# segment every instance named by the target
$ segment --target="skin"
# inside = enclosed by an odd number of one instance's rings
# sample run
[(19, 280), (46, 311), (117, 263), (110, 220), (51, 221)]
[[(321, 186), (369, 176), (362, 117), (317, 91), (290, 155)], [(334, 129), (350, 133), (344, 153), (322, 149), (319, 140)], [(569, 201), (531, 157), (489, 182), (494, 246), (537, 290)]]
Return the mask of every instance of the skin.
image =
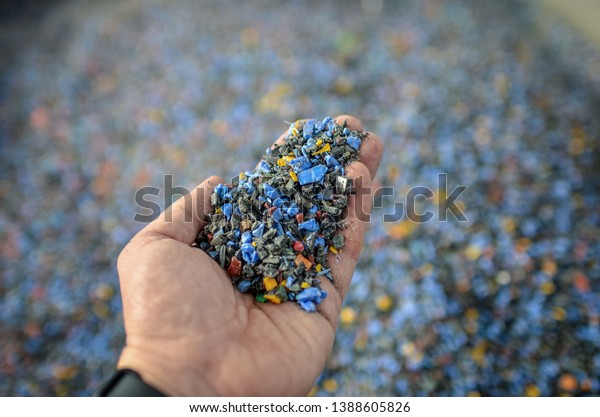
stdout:
[[(362, 187), (350, 198), (345, 227), (342, 231), (346, 243), (339, 255), (330, 255), (329, 261), (335, 285), (324, 279), (321, 286), (329, 294), (315, 313), (304, 312), (296, 303), (288, 302), (278, 305), (256, 302), (252, 296), (238, 292), (225, 272), (204, 251), (189, 246), (205, 224), (210, 207), (209, 198), (215, 186), (223, 181), (218, 177), (208, 178), (189, 195), (180, 199), (134, 237), (118, 257), (118, 268), (123, 304), (126, 335), (126, 344), (117, 367), (136, 370), (147, 383), (171, 396), (302, 396), (307, 394), (323, 369), (332, 349), (339, 313), (360, 253), (372, 200), (368, 191), (382, 156), (383, 146), (377, 135), (369, 132), (360, 149), (361, 162), (354, 162), (346, 168), (346, 175), (355, 178), (362, 177)], [(359, 120), (350, 116), (341, 116), (335, 119), (339, 124), (345, 120), (351, 130), (364, 130)], [(282, 143), (285, 133), (277, 141)]]

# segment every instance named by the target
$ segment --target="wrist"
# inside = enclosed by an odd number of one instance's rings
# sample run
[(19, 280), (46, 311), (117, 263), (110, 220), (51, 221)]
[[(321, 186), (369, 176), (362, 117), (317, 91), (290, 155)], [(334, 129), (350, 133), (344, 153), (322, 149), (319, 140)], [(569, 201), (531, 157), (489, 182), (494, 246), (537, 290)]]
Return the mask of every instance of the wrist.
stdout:
[(119, 369), (129, 369), (138, 373), (145, 382), (155, 388), (169, 396), (216, 396), (218, 395), (209, 385), (206, 381), (205, 376), (187, 365), (153, 352), (132, 347), (126, 346), (121, 355), (117, 367)]

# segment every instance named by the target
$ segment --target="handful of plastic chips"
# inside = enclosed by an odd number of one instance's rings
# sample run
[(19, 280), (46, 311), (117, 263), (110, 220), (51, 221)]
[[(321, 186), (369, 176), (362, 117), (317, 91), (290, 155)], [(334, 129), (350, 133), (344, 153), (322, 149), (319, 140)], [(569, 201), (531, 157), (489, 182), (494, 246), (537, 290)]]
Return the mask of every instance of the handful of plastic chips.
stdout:
[(257, 301), (278, 304), (287, 301), (295, 301), (306, 311), (313, 312), (327, 294), (320, 287), (320, 277), (334, 281), (328, 263), (329, 253), (338, 254), (344, 245), (344, 238), (339, 232), (343, 224), (342, 216), (351, 192), (352, 180), (344, 176), (344, 166), (358, 159), (358, 150), (365, 136), (363, 132), (350, 131), (345, 125), (338, 124), (329, 116), (320, 121), (314, 119), (291, 124), (284, 143), (267, 150), (259, 165), (254, 171), (242, 173), (232, 184), (219, 184), (211, 196), (211, 205), (215, 211), (209, 215), (209, 222), (196, 239), (196, 245), (207, 253), (225, 269), (239, 291), (253, 294)]

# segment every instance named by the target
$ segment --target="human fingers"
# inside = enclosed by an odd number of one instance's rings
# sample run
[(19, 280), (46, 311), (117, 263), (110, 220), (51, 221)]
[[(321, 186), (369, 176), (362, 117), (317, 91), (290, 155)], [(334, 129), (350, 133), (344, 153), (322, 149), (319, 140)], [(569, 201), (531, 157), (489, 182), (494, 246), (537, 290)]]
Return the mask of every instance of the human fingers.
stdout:
[(350, 196), (348, 206), (345, 212), (343, 225), (339, 232), (344, 238), (344, 246), (337, 254), (329, 252), (328, 264), (332, 271), (333, 284), (326, 279), (322, 279), (322, 288), (330, 294), (319, 307), (322, 314), (332, 322), (336, 323), (342, 303), (348, 290), (362, 247), (366, 230), (369, 222), (372, 203), (371, 186), (371, 178), (367, 166), (360, 162), (354, 162), (346, 167), (346, 175), (353, 179), (354, 187), (357, 193)]
[[(375, 178), (382, 156), (384, 148), (382, 141), (375, 133), (367, 131), (365, 132), (367, 136), (363, 140), (359, 149), (359, 160), (368, 168), (371, 178)], [(335, 118), (336, 123), (341, 124), (345, 122), (347, 127), (351, 130), (359, 131), (363, 131), (364, 128), (360, 120), (353, 116), (349, 115), (342, 115)]]

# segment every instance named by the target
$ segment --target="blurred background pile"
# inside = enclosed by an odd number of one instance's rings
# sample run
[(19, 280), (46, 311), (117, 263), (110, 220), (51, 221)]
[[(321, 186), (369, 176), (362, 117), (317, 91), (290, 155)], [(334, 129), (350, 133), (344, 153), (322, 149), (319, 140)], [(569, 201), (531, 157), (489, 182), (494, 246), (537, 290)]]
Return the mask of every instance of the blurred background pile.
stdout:
[[(457, 185), (470, 186), (458, 201), (469, 220), (416, 224), (404, 219), (384, 225), (383, 214), (391, 212), (391, 198), (375, 213), (367, 242), (342, 314), (334, 352), (311, 394), (324, 395), (599, 395), (600, 391), (600, 117), (600, 52), (570, 26), (533, 1), (358, 1), (248, 2), (127, 0), (123, 1), (55, 1), (42, 12), (18, 13), (7, 7), (1, 24), (0, 144), (0, 395), (89, 395), (114, 367), (124, 336), (115, 259), (127, 240), (144, 225), (133, 222), (136, 189), (145, 186), (163, 187), (163, 174), (174, 174), (175, 185), (190, 188), (213, 173), (227, 178), (253, 166), (265, 148), (296, 118), (355, 114), (387, 144), (378, 179), (401, 195), (416, 185), (436, 188), (438, 172), (448, 173), (448, 193)], [(421, 208), (432, 208), (445, 197), (438, 193)]]

